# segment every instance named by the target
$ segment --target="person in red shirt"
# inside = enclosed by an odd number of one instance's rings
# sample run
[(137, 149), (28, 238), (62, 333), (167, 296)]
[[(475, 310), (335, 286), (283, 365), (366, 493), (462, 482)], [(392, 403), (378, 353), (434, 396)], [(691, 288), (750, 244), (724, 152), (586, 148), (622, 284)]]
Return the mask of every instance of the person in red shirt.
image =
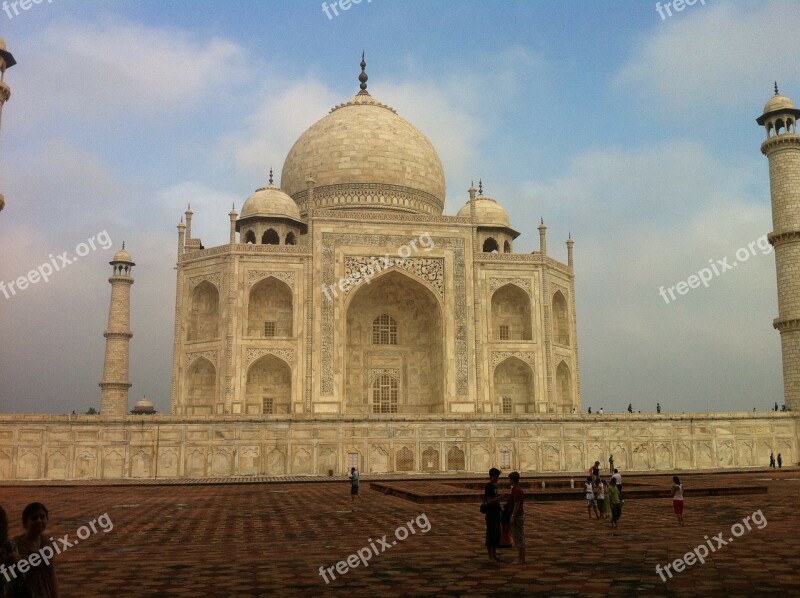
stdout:
[(509, 478), (511, 482), (512, 486), (509, 502), (512, 506), (511, 517), (511, 531), (514, 545), (518, 551), (518, 564), (525, 564), (525, 558), (524, 516), (524, 493), (520, 484), (520, 474), (516, 471), (509, 474)]

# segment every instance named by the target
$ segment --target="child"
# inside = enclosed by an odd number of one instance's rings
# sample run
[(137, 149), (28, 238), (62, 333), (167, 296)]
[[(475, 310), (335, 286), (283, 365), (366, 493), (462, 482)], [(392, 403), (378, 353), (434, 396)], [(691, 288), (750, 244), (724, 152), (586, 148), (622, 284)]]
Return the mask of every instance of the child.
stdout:
[[(43, 504), (36, 502), (27, 505), (23, 511), (22, 518), (25, 533), (15, 537), (14, 541), (19, 549), (19, 554), (22, 559), (27, 559), (32, 555), (39, 552), (43, 547), (52, 546), (45, 533), (48, 519), (48, 511)], [(59, 593), (57, 580), (53, 563), (41, 563), (31, 567), (26, 574), (27, 580), (33, 595), (39, 598), (59, 598)]]
[(592, 476), (587, 476), (585, 486), (585, 495), (587, 502), (587, 507), (588, 515), (591, 520), (592, 516), (592, 510), (593, 510), (598, 520), (600, 517), (594, 497), (594, 493), (592, 480)]
[(684, 526), (683, 513), (684, 502), (682, 485), (678, 476), (674, 476), (672, 489), (673, 495), (673, 508), (680, 526)]
[(603, 519), (605, 519), (605, 502), (604, 485), (602, 479), (598, 477), (596, 481), (595, 489), (595, 493), (597, 505)]
[(609, 500), (611, 505), (612, 519), (611, 523), (613, 528), (618, 528), (618, 522), (621, 516), (621, 500), (619, 491), (617, 485), (616, 480), (612, 477), (610, 481), (609, 494)]

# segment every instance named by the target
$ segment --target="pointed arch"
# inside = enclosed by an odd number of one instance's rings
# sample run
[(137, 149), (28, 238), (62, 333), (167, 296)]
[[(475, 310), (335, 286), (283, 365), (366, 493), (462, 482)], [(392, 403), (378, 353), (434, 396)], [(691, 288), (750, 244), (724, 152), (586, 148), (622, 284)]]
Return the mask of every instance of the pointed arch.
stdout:
[(451, 471), (465, 471), (465, 453), (457, 446), (453, 446), (448, 450), (447, 457), (447, 469)]
[(555, 343), (566, 346), (570, 346), (570, 337), (567, 302), (562, 292), (558, 289), (553, 296), (552, 303), (552, 310), (553, 334)]
[(556, 370), (556, 389), (557, 411), (561, 413), (570, 413), (573, 405), (575, 404), (574, 397), (571, 371), (568, 365), (562, 360), (559, 364)]
[(216, 401), (216, 368), (206, 357), (200, 357), (192, 363), (186, 371), (185, 380), (185, 415), (211, 415)]
[(274, 355), (268, 354), (255, 361), (248, 369), (245, 390), (246, 414), (291, 414), (292, 378), (291, 367), (283, 360)]
[(508, 254), (512, 253), (512, 249), (511, 244), (508, 240), (506, 240), (503, 245), (503, 252), (507, 254)]
[(194, 341), (214, 340), (218, 338), (219, 320), (219, 293), (217, 287), (207, 280), (197, 285), (191, 293), (189, 319), (187, 330), (187, 340)]
[(508, 357), (496, 366), (493, 377), (495, 411), (499, 413), (535, 413), (535, 398), (533, 369), (529, 364), (515, 357)]
[(532, 340), (531, 313), (531, 302), (530, 297), (520, 286), (510, 283), (501, 287), (494, 292), (491, 299), (492, 327), (492, 336), (495, 341), (510, 340)]
[(291, 232), (288, 232), (285, 238), (285, 245), (292, 245), (292, 246), (297, 244), (296, 236), (294, 232), (290, 231)]
[(270, 228), (263, 233), (261, 241), (262, 244), (273, 245), (280, 245), (280, 238), (277, 232), (274, 229)]
[(499, 253), (499, 246), (497, 240), (491, 237), (489, 237), (483, 241), (482, 251), (485, 253)]
[(248, 298), (247, 325), (247, 335), (251, 337), (266, 338), (287, 338), (292, 336), (293, 324), (293, 295), (290, 287), (284, 282), (271, 275), (255, 284), (250, 290)]
[(255, 244), (256, 242), (256, 236), (254, 231), (252, 230), (248, 230), (245, 235), (245, 243), (248, 244)]

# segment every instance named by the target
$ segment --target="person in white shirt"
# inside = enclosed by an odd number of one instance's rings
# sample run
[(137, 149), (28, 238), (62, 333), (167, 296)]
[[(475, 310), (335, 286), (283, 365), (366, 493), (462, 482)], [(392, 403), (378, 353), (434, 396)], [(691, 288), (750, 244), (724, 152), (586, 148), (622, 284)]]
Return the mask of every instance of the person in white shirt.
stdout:
[(673, 495), (673, 508), (680, 526), (684, 526), (683, 513), (684, 501), (682, 485), (678, 476), (674, 476), (672, 489)]
[(596, 480), (594, 491), (595, 495), (595, 499), (602, 518), (605, 519), (605, 500), (604, 485), (602, 479), (598, 477)]
[(612, 477), (615, 481), (618, 489), (619, 491), (621, 502), (622, 500), (622, 477), (618, 470), (615, 467), (613, 476)]
[(592, 510), (594, 510), (595, 515), (598, 520), (600, 517), (594, 495), (594, 492), (592, 478), (591, 476), (587, 476), (585, 486), (585, 494), (587, 502), (587, 507), (588, 515), (591, 520), (592, 516)]

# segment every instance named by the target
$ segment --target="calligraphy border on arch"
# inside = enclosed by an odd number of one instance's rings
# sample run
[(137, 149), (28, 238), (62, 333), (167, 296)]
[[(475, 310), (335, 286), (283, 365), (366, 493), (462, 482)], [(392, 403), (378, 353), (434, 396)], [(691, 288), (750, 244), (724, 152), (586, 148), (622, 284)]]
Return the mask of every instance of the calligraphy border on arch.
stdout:
[(286, 283), (290, 287), (292, 291), (295, 291), (295, 271), (280, 271), (258, 270), (248, 270), (247, 272), (248, 288), (251, 287), (256, 283), (271, 276)]
[(520, 287), (526, 290), (529, 295), (533, 295), (531, 281), (529, 278), (489, 278), (489, 291), (493, 293), (497, 289), (508, 284), (512, 284)]
[(247, 366), (249, 367), (254, 361), (265, 355), (274, 355), (282, 359), (292, 366), (294, 362), (295, 353), (294, 349), (266, 348), (246, 348), (246, 354)]
[(202, 357), (203, 357), (209, 360), (215, 368), (218, 368), (217, 359), (217, 350), (208, 350), (210, 351), (195, 352), (185, 353), (185, 367), (188, 368), (193, 362)]
[(536, 363), (536, 355), (534, 352), (508, 351), (496, 351), (492, 353), (492, 368), (496, 367), (502, 361), (509, 357), (515, 357), (535, 367)]
[(189, 283), (189, 290), (191, 291), (202, 282), (207, 281), (211, 283), (219, 290), (220, 286), (221, 274), (218, 272), (190, 277), (188, 281)]
[[(465, 267), (465, 242), (463, 238), (453, 237), (433, 237), (435, 247), (453, 250), (455, 327), (456, 373), (457, 392), (458, 396), (467, 396), (468, 390), (467, 327), (465, 323), (467, 318), (466, 276)], [(346, 233), (322, 233), (322, 272), (323, 284), (329, 288), (335, 283), (335, 249), (337, 244), (353, 246), (404, 246), (408, 240), (407, 236), (393, 235), (369, 235)], [(321, 374), (321, 393), (324, 397), (333, 395), (334, 389), (333, 379), (334, 343), (334, 308), (333, 301), (322, 301)]]

